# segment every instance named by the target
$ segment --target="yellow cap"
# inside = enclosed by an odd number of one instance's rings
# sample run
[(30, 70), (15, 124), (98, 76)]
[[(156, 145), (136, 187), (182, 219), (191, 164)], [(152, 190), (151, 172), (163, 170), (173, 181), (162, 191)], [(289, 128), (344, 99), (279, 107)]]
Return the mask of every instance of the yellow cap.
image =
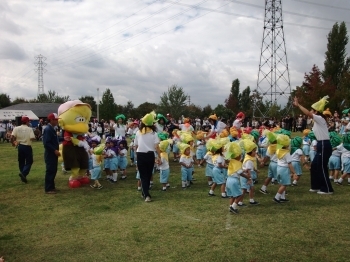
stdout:
[(242, 139), (240, 143), (243, 144), (243, 147), (246, 153), (250, 153), (251, 152), (258, 147), (257, 146), (252, 140), (246, 139)]
[(142, 123), (146, 125), (147, 126), (151, 126), (157, 121), (156, 116), (156, 114), (153, 110), (152, 112), (147, 114), (141, 119)]
[(185, 150), (190, 147), (190, 145), (183, 143), (179, 142), (178, 144), (177, 142), (177, 145), (179, 149), (181, 154), (184, 154)]
[(237, 142), (230, 142), (225, 145), (225, 158), (228, 159), (233, 159), (241, 155), (242, 154), (242, 150), (240, 146)]
[(210, 115), (209, 118), (210, 119), (217, 120), (217, 118), (216, 114), (212, 114), (214, 115)]
[(312, 105), (311, 107), (315, 110), (319, 112), (323, 112), (326, 104), (328, 104), (327, 98), (328, 100), (329, 96), (326, 96), (324, 97), (317, 102)]
[(238, 136), (238, 131), (235, 127), (231, 127), (230, 129), (230, 133), (233, 138), (234, 136), (234, 138)]
[(173, 142), (173, 140), (171, 139), (166, 139), (168, 140), (164, 140), (159, 143), (159, 147), (160, 151), (165, 152), (166, 152), (167, 149), (170, 143), (171, 145)]
[(178, 131), (178, 133), (177, 133), (180, 138), (180, 139), (183, 143), (187, 143), (194, 140), (194, 139), (191, 132), (185, 131)]
[(203, 140), (205, 137), (207, 133), (203, 131), (197, 131), (197, 132), (196, 136), (197, 140)]
[(228, 137), (229, 135), (229, 133), (225, 128), (220, 134), (219, 136), (222, 138)]
[(288, 147), (290, 144), (290, 139), (287, 135), (279, 134), (277, 136), (277, 141), (278, 147)]
[(332, 113), (331, 113), (329, 108), (327, 108), (324, 112), (323, 110), (323, 115), (328, 116), (332, 116)]

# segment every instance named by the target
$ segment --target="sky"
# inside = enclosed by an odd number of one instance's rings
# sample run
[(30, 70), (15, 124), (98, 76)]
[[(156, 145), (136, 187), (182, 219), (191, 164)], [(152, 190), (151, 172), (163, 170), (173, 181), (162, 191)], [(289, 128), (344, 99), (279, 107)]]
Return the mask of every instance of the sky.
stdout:
[[(8, 94), (12, 100), (18, 97), (29, 99), (36, 98), (38, 91), (38, 75), (35, 64), (37, 55), (44, 55), (46, 64), (43, 76), (45, 92), (53, 90), (60, 95), (76, 99), (82, 96), (92, 96), (101, 99), (103, 92), (108, 88), (112, 91), (116, 104), (125, 105), (130, 99), (136, 107), (145, 102), (158, 103), (162, 94), (175, 84), (181, 87), (195, 105), (205, 106), (209, 104), (215, 108), (217, 104), (222, 104), (229, 95), (232, 81), (238, 78), (241, 84), (241, 91), (249, 85), (252, 90), (257, 88), (259, 65), (264, 29), (265, 1), (259, 0), (82, 0), (30, 0), (1, 0), (0, 5), (0, 92)], [(310, 72), (315, 63), (322, 71), (327, 43), (327, 36), (335, 22), (345, 21), (348, 29), (350, 25), (350, 0), (282, 0), (284, 34), (287, 54), (291, 88), (301, 85), (305, 73)], [(281, 96), (278, 103), (284, 103)]]

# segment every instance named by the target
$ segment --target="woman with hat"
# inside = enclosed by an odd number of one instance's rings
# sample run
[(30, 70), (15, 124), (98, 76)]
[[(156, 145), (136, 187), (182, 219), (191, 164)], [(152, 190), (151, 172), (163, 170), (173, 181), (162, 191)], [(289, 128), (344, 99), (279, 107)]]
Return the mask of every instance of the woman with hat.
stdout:
[(127, 127), (123, 122), (125, 121), (126, 117), (122, 114), (115, 116), (116, 122), (116, 123), (113, 127), (115, 132), (115, 136), (116, 138), (121, 137), (125, 137), (127, 129)]
[(304, 114), (312, 118), (314, 122), (312, 129), (314, 133), (317, 140), (317, 153), (315, 157), (312, 162), (310, 171), (311, 173), (311, 187), (310, 192), (316, 192), (321, 195), (333, 194), (333, 189), (329, 179), (328, 168), (328, 162), (330, 157), (332, 153), (332, 148), (329, 135), (327, 123), (328, 113), (323, 114), (325, 106), (328, 102), (327, 99), (330, 97), (326, 96), (320, 100), (312, 105), (311, 112), (298, 103), (298, 97), (295, 97), (293, 102), (294, 106), (298, 107)]
[(236, 116), (236, 120), (234, 120), (233, 125), (236, 129), (240, 129), (244, 120), (245, 116), (243, 112), (239, 112)]
[(161, 153), (159, 147), (159, 140), (158, 136), (156, 132), (156, 128), (154, 125), (156, 121), (156, 116), (154, 112), (145, 115), (141, 120), (140, 130), (135, 134), (134, 144), (136, 148), (137, 160), (137, 165), (140, 175), (142, 191), (142, 195), (146, 202), (151, 202), (151, 196), (149, 193), (150, 182), (155, 161), (155, 150), (157, 153), (157, 162), (161, 161), (160, 157)]
[(215, 138), (217, 134), (219, 134), (225, 129), (227, 125), (224, 123), (218, 120), (218, 116), (217, 118), (216, 114), (214, 114), (209, 116), (208, 120), (211, 126), (211, 129), (209, 133), (206, 137), (211, 138)]

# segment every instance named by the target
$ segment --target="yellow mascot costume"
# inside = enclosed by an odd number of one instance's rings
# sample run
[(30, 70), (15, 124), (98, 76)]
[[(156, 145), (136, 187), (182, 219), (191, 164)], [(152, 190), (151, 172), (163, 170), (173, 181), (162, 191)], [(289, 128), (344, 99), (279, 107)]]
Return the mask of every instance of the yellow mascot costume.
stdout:
[(89, 159), (87, 151), (89, 148), (87, 141), (85, 141), (84, 134), (88, 132), (88, 126), (91, 116), (91, 106), (79, 100), (72, 100), (74, 101), (69, 101), (63, 104), (58, 108), (59, 124), (64, 131), (64, 139), (62, 153), (64, 164), (66, 170), (71, 170), (71, 175), (69, 179), (69, 186), (72, 188), (80, 187), (81, 184), (89, 184), (89, 178), (85, 176), (88, 166)]

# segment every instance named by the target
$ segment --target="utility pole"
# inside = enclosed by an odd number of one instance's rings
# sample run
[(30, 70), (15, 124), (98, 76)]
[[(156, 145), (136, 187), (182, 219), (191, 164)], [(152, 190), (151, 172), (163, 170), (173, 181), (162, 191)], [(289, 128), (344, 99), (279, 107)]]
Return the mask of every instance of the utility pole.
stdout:
[[(262, 42), (258, 76), (257, 85), (257, 91), (263, 98), (263, 100), (270, 100), (272, 106), (283, 100), (282, 102), (286, 102), (290, 99), (291, 89), (289, 71), (284, 33), (282, 13), (282, 0), (265, 0), (265, 10), (264, 29)], [(257, 110), (260, 112), (263, 117), (268, 116), (269, 110), (266, 112), (261, 112), (257, 105), (257, 100), (255, 100), (253, 113)], [(286, 113), (288, 115), (289, 108)]]
[(192, 105), (191, 104), (191, 100), (190, 96), (187, 96), (188, 100), (188, 106)]
[(97, 119), (99, 123), (99, 88), (97, 88)]
[(40, 94), (44, 94), (44, 88), (43, 73), (47, 72), (47, 70), (43, 68), (48, 64), (44, 63), (44, 62), (46, 59), (46, 57), (45, 57), (40, 54), (41, 55), (35, 56), (35, 60), (37, 60), (38, 61), (33, 64), (38, 67), (37, 68), (36, 70), (35, 68), (35, 72), (38, 72), (38, 97)]

